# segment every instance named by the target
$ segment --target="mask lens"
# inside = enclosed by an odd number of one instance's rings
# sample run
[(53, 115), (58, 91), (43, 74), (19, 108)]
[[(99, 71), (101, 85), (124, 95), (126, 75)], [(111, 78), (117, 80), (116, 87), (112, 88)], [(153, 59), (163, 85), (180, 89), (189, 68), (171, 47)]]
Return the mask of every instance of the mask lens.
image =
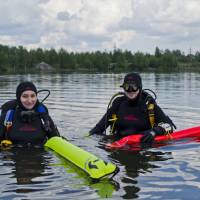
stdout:
[(124, 90), (127, 92), (135, 92), (139, 89), (137, 85), (135, 84), (129, 83), (127, 83), (123, 85)]

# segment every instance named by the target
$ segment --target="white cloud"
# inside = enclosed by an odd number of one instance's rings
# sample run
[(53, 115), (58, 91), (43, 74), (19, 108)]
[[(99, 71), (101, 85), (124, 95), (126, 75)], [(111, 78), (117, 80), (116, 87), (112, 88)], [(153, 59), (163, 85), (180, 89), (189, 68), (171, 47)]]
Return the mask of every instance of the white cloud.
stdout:
[[(200, 23), (200, 17), (199, 13), (200, 7), (199, 1), (195, 0), (188, 1), (186, 0), (151, 0), (147, 1), (143, 1), (135, 7), (135, 22), (137, 30), (142, 32), (147, 35), (149, 34), (156, 35), (165, 35), (170, 37), (172, 35), (185, 35), (185, 32), (190, 32), (190, 27), (191, 29), (192, 24)], [(141, 10), (146, 12), (140, 12)], [(197, 28), (196, 26), (192, 28)]]
[(200, 14), (199, 16), (200, 5), (199, 0), (126, 0), (117, 0), (113, 1), (107, 0), (78, 0), (74, 1), (70, 0), (30, 0), (28, 1), (16, 0), (1, 1), (0, 8), (0, 43), (11, 45), (22, 45), (27, 47), (58, 48), (66, 48), (67, 50), (80, 51), (112, 49), (115, 45), (119, 48), (127, 49), (135, 51), (152, 51), (157, 46), (163, 48), (168, 48), (186, 50), (189, 48), (198, 48), (199, 44), (200, 24)]
[(122, 47), (131, 41), (132, 41), (135, 36), (136, 35), (134, 31), (121, 31), (111, 34), (110, 38), (112, 38), (109, 41), (105, 42), (103, 42), (103, 46), (105, 50), (106, 49), (112, 50), (115, 46), (115, 48)]

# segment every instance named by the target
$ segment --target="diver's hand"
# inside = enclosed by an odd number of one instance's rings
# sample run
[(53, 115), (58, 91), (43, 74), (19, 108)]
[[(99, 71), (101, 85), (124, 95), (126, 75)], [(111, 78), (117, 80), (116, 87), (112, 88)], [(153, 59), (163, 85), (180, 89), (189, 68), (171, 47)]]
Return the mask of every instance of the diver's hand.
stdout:
[(162, 123), (159, 123), (157, 127), (160, 128), (163, 134), (168, 134), (173, 132), (173, 126), (171, 124), (167, 123), (160, 122)]
[(142, 143), (152, 143), (154, 140), (155, 135), (156, 137), (156, 132), (152, 130), (149, 130), (144, 132), (142, 137), (141, 140)]
[(0, 147), (8, 147), (12, 145), (13, 144), (11, 140), (9, 140), (5, 139), (0, 142)]

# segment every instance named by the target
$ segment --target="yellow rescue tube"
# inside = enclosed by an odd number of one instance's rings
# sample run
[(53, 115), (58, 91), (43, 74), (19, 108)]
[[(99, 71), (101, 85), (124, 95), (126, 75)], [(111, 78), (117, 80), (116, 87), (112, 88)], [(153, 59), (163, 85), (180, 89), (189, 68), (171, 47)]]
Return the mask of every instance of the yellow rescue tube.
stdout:
[(65, 139), (61, 137), (56, 136), (51, 138), (45, 143), (45, 146), (53, 150), (57, 153), (71, 162), (86, 172), (92, 179), (97, 180), (102, 178), (111, 174), (113, 174), (113, 175), (119, 171), (118, 167), (112, 163), (106, 162), (92, 154), (72, 144)]

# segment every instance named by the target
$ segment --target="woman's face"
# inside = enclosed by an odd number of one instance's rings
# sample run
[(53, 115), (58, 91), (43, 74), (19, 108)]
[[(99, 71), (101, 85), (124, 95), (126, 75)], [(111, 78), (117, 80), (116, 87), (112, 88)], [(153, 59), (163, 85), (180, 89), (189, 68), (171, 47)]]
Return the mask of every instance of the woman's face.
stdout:
[(37, 96), (35, 92), (30, 90), (26, 90), (28, 91), (24, 91), (21, 96), (20, 99), (21, 102), (24, 107), (29, 110), (33, 109), (33, 108), (36, 104), (37, 100)]
[(125, 95), (130, 99), (132, 100), (136, 99), (136, 98), (138, 95), (140, 91), (139, 88), (137, 91), (133, 92), (134, 91), (130, 92), (125, 91)]

